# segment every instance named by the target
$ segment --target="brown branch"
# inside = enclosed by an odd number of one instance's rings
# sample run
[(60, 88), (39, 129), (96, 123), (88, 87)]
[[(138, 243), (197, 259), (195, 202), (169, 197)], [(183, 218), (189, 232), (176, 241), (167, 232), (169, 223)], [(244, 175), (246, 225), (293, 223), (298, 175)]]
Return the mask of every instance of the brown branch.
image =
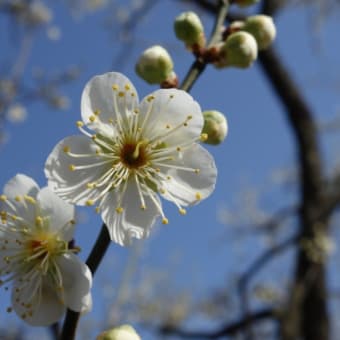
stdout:
[(257, 311), (250, 314), (246, 317), (221, 327), (221, 328), (216, 331), (206, 332), (208, 331), (190, 331), (182, 329), (169, 326), (167, 327), (163, 327), (160, 331), (164, 334), (169, 334), (179, 336), (183, 339), (184, 338), (189, 338), (198, 340), (201, 339), (216, 339), (227, 336), (231, 336), (241, 331), (246, 327), (252, 324), (269, 319), (278, 319), (279, 315), (277, 311), (270, 308)]

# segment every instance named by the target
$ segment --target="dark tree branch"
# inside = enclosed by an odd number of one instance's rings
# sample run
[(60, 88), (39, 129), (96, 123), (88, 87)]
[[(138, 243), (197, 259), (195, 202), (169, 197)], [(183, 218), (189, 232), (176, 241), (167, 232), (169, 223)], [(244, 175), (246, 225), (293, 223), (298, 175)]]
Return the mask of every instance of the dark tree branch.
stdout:
[(169, 334), (179, 336), (182, 338), (188, 338), (197, 340), (202, 339), (217, 339), (222, 337), (231, 336), (243, 330), (247, 326), (251, 324), (269, 319), (278, 320), (279, 314), (276, 310), (269, 308), (265, 309), (254, 312), (246, 317), (221, 327), (221, 328), (216, 331), (206, 332), (208, 331), (190, 331), (172, 327), (163, 327), (160, 332), (164, 334)]

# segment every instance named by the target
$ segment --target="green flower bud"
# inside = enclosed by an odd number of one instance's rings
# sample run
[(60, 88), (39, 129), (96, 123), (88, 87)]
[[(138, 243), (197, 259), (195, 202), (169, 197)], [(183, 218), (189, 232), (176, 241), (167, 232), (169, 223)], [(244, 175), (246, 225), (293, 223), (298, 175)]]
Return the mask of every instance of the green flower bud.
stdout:
[(136, 73), (143, 79), (147, 82), (151, 84), (159, 84), (166, 80), (170, 76), (172, 75), (173, 67), (173, 62), (167, 50), (157, 44), (145, 50), (140, 57), (136, 65)]
[(254, 15), (256, 16), (251, 16), (247, 18), (244, 25), (243, 30), (248, 32), (254, 36), (257, 42), (259, 50), (266, 49), (274, 40), (276, 36), (276, 28), (274, 23), (272, 17), (265, 15)]
[(198, 45), (198, 46), (202, 47), (205, 43), (204, 28), (200, 19), (196, 13), (189, 11), (190, 12), (185, 12), (181, 14), (175, 18), (174, 26), (174, 30), (177, 38), (182, 41), (188, 46)]
[(252, 65), (253, 61), (257, 59), (258, 50), (256, 41), (254, 37), (250, 34), (246, 32), (241, 31), (233, 33), (229, 36), (224, 44), (222, 44), (220, 51), (221, 59), (216, 66), (221, 67), (232, 66), (240, 68), (246, 68)]
[(253, 5), (259, 2), (261, 0), (235, 0), (234, 3), (235, 3), (239, 6), (241, 7), (245, 7)]
[(102, 333), (97, 336), (96, 340), (141, 340), (140, 336), (138, 335), (134, 329), (134, 328), (129, 325), (121, 325), (123, 326), (116, 327), (110, 330), (108, 330)]
[(228, 131), (228, 126), (226, 117), (220, 112), (213, 110), (203, 112), (204, 122), (202, 133), (207, 135), (207, 138), (203, 141), (208, 144), (217, 145), (223, 142), (227, 135)]

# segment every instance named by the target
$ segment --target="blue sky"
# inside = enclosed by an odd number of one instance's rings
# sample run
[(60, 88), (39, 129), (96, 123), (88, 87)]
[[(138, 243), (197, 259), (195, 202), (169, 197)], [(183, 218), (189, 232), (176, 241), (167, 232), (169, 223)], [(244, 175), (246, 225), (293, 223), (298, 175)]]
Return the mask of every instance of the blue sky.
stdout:
[[(262, 240), (246, 237), (237, 241), (238, 231), (231, 225), (225, 225), (218, 221), (218, 208), (225, 207), (239, 209), (240, 205), (236, 204), (241, 189), (252, 188), (263, 192), (260, 202), (261, 207), (270, 212), (294, 200), (295, 194), (283, 189), (271, 188), (273, 171), (283, 167), (293, 167), (295, 157), (290, 133), (281, 107), (259, 69), (258, 64), (247, 70), (216, 70), (209, 66), (192, 90), (192, 95), (200, 104), (203, 110), (215, 109), (225, 113), (229, 124), (229, 136), (223, 144), (217, 147), (207, 147), (215, 158), (219, 173), (216, 189), (212, 196), (198, 206), (188, 209), (187, 216), (180, 216), (175, 207), (165, 204), (171, 223), (167, 226), (157, 225), (153, 236), (145, 244), (145, 248), (137, 266), (144, 269), (149, 267), (168, 272), (172, 286), (191, 290), (193, 296), (203, 296), (210, 288), (221, 286), (234, 274), (245, 268), (265, 244)], [(161, 1), (154, 7), (149, 16), (139, 23), (134, 46), (123, 68), (113, 68), (112, 62), (122, 46), (114, 33), (115, 25), (110, 30), (103, 28), (108, 16), (107, 10), (75, 18), (71, 16), (65, 5), (50, 3), (54, 14), (53, 23), (61, 28), (62, 35), (59, 41), (50, 41), (44, 32), (38, 33), (24, 76), (25, 82), (30, 85), (32, 69), (39, 67), (53, 74), (72, 65), (81, 65), (82, 73), (78, 80), (61, 89), (71, 100), (71, 106), (65, 111), (52, 111), (45, 104), (33, 103), (28, 105), (28, 119), (21, 125), (8, 123), (5, 128), (9, 135), (8, 142), (0, 147), (0, 186), (17, 173), (24, 173), (34, 178), (42, 186), (46, 185), (43, 169), (46, 158), (56, 143), (66, 136), (78, 133), (74, 123), (80, 119), (79, 103), (82, 90), (85, 84), (92, 76), (110, 71), (118, 71), (127, 75), (135, 85), (141, 97), (156, 89), (136, 77), (134, 70), (134, 63), (139, 53), (150, 45), (161, 44), (168, 48), (174, 60), (177, 73), (182, 80), (193, 58), (175, 38), (172, 29), (173, 18), (188, 7), (178, 5), (177, 1)], [(340, 71), (338, 62), (339, 48), (335, 36), (338, 29), (337, 16), (330, 16), (318, 33), (313, 32), (310, 19), (311, 13), (301, 7), (285, 10), (277, 19), (278, 38), (275, 44), (310, 103), (320, 121), (327, 121), (339, 113), (339, 84), (334, 84)], [(101, 278), (112, 280), (113, 290), (117, 285), (131, 250), (112, 245), (94, 282), (94, 294), (96, 299), (92, 316), (96, 319), (102, 318)], [(86, 257), (101, 225), (100, 217), (89, 209), (79, 209), (85, 221), (78, 226), (77, 243), (83, 248), (82, 257)], [(9, 40), (11, 26), (1, 16), (0, 21), (0, 38), (3, 43), (2, 50), (7, 58), (13, 57), (16, 51), (15, 44)], [(325, 156), (330, 165), (334, 161), (339, 139), (332, 135), (322, 140)], [(280, 275), (287, 281), (290, 273), (287, 259), (278, 263), (285, 268), (281, 271), (275, 266), (263, 271), (262, 279)], [(202, 16), (208, 34), (212, 24), (210, 16)], [(0, 323), (4, 322), (4, 313), (0, 313)], [(9, 315), (11, 321), (15, 320), (17, 316)], [(3, 297), (7, 293), (1, 292), (1, 302)]]

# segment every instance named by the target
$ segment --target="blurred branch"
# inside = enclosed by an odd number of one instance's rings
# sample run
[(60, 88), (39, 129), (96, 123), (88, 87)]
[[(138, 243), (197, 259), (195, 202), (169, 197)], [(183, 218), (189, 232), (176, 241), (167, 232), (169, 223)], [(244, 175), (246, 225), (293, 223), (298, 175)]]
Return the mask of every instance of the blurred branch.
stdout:
[(278, 319), (279, 316), (277, 311), (271, 308), (267, 308), (252, 313), (247, 316), (236, 321), (231, 323), (226, 324), (216, 331), (209, 332), (205, 331), (189, 331), (178, 328), (170, 327), (164, 327), (159, 331), (163, 334), (169, 334), (179, 336), (183, 339), (183, 338), (200, 339), (215, 339), (227, 336), (231, 336), (234, 335), (242, 330), (247, 326), (256, 322), (265, 320), (270, 319)]

